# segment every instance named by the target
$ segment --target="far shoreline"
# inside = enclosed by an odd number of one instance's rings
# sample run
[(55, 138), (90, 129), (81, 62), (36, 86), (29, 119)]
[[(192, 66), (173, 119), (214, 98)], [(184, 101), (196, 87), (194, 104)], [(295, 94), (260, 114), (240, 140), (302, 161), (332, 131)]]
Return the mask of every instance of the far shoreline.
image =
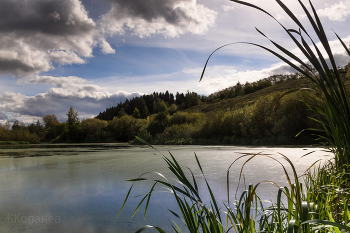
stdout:
[[(0, 158), (20, 158), (31, 157), (52, 156), (66, 154), (67, 156), (67, 151), (69, 156), (74, 156), (79, 152), (92, 153), (111, 149), (120, 150), (126, 150), (134, 148), (151, 148), (147, 145), (143, 144), (119, 143), (41, 143), (39, 144), (0, 144)], [(322, 148), (327, 149), (323, 146), (319, 145), (310, 145), (312, 144), (305, 145), (243, 145), (221, 144), (205, 144), (199, 145), (195, 144), (187, 145), (177, 145), (165, 144), (157, 145), (153, 144), (157, 149), (162, 150), (168, 147), (173, 147), (179, 149), (193, 146), (194, 147), (233, 147), (241, 148), (239, 147), (250, 148), (303, 148), (303, 150), (308, 150), (312, 148)], [(42, 149), (47, 149), (50, 151), (42, 151)], [(25, 152), (22, 150), (26, 150)]]

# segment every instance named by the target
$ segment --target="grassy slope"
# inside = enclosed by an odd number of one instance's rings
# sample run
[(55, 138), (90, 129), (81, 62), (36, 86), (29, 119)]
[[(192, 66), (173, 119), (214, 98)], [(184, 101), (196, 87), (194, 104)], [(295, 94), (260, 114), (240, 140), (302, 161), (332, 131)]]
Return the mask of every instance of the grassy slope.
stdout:
[(311, 82), (307, 79), (303, 79), (295, 80), (291, 80), (284, 83), (274, 85), (264, 89), (246, 95), (240, 96), (233, 98), (222, 100), (219, 102), (199, 105), (185, 110), (187, 112), (197, 112), (208, 113), (223, 110), (231, 109), (232, 110), (241, 108), (246, 105), (250, 105), (255, 103), (260, 97), (276, 92), (284, 92), (289, 90), (303, 88), (307, 87), (311, 87)]

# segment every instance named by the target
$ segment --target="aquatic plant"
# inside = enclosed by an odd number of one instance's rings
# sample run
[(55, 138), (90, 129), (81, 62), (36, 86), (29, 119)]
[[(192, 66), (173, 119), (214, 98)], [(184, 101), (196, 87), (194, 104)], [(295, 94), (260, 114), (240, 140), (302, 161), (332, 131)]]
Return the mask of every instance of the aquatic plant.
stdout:
[[(252, 4), (237, 0), (231, 1), (254, 8), (265, 13), (277, 21), (312, 65), (311, 67), (298, 57), (270, 39), (257, 29), (259, 33), (269, 39), (283, 55), (261, 45), (245, 42), (237, 42), (257, 46), (266, 50), (278, 57), (312, 81), (314, 85), (313, 90), (321, 94), (318, 104), (310, 107), (317, 111), (322, 117), (314, 120), (322, 125), (322, 132), (319, 136), (326, 140), (335, 156), (334, 171), (326, 184), (322, 184), (322, 179), (332, 170), (326, 169), (320, 169), (313, 173), (308, 173), (306, 192), (303, 191), (303, 186), (292, 162), (289, 158), (281, 154), (292, 170), (292, 175), (289, 175), (285, 166), (273, 156), (260, 154), (245, 154), (236, 159), (227, 170), (227, 204), (224, 203), (224, 208), (220, 208), (206, 179), (200, 163), (195, 155), (196, 160), (204, 179), (211, 198), (209, 202), (204, 204), (198, 190), (197, 182), (191, 170), (189, 179), (172, 154), (168, 157), (162, 155), (170, 170), (177, 177), (177, 185), (173, 185), (167, 178), (160, 174), (161, 179), (156, 179), (151, 189), (143, 198), (135, 210), (134, 215), (138, 210), (141, 204), (146, 200), (145, 217), (147, 212), (150, 199), (156, 185), (161, 184), (168, 188), (172, 192), (181, 212), (181, 215), (169, 210), (173, 215), (182, 220), (189, 232), (227, 232), (231, 230), (235, 232), (279, 232), (283, 233), (302, 232), (333, 232), (350, 231), (348, 223), (350, 216), (348, 205), (348, 185), (345, 190), (336, 190), (342, 187), (343, 181), (347, 185), (349, 181), (348, 176), (350, 160), (350, 111), (347, 91), (338, 70), (323, 27), (315, 10), (310, 0), (311, 14), (300, 0), (299, 2), (330, 61), (330, 67), (315, 42), (294, 14), (279, 0), (275, 0), (286, 13), (298, 26), (299, 30), (285, 28), (281, 23), (265, 10)], [(230, 205), (229, 172), (232, 165), (239, 159), (248, 158), (241, 170), (241, 175), (244, 165), (257, 156), (262, 156), (276, 161), (280, 164), (284, 171), (288, 186), (281, 188), (272, 181), (262, 181), (254, 186), (250, 185), (240, 196), (235, 196), (233, 209)], [(257, 187), (263, 182), (268, 182), (278, 187), (277, 201), (266, 209), (256, 194)], [(203, 78), (209, 59), (216, 51), (231, 44), (227, 44), (217, 49), (209, 56), (202, 73), (201, 79)], [(183, 232), (174, 221), (173, 228), (175, 232)], [(143, 176), (129, 181), (137, 182), (145, 180)], [(131, 187), (123, 204), (123, 209), (135, 182)], [(339, 40), (350, 56), (350, 52), (337, 34)], [(312, 66), (317, 70), (317, 75), (312, 77)], [(287, 203), (282, 203), (281, 198), (284, 194), (287, 198)], [(145, 226), (136, 232), (140, 232), (153, 226)], [(306, 42), (305, 37), (311, 41), (312, 47)], [(293, 62), (284, 57), (284, 54), (295, 61)], [(161, 228), (157, 227), (158, 232), (164, 232)], [(226, 222), (222, 222), (225, 216)], [(340, 197), (342, 194), (345, 198)]]
[[(311, 9), (311, 13), (300, 0), (298, 0), (306, 15), (316, 35), (316, 40), (313, 39), (302, 24), (289, 8), (281, 0), (275, 0), (290, 18), (294, 21), (298, 29), (288, 29), (269, 13), (263, 9), (253, 4), (237, 0), (229, 0), (231, 1), (254, 8), (266, 14), (274, 19), (285, 31), (311, 65), (309, 65), (296, 55), (272, 40), (257, 28), (256, 29), (260, 34), (268, 39), (280, 52), (280, 54), (268, 48), (258, 44), (247, 42), (237, 42), (224, 45), (216, 49), (208, 58), (203, 70), (200, 81), (203, 77), (210, 57), (218, 50), (228, 45), (242, 43), (256, 46), (266, 50), (276, 56), (302, 74), (313, 82), (314, 86), (313, 90), (322, 94), (323, 98), (321, 98), (318, 105), (310, 106), (323, 117), (319, 119), (315, 119), (322, 127), (320, 138), (325, 139), (335, 156), (335, 163), (337, 169), (350, 162), (350, 116), (349, 97), (343, 81), (340, 75), (324, 29), (311, 0), (309, 2)], [(350, 51), (338, 35), (335, 34), (349, 55)], [(327, 55), (330, 63), (330, 68), (327, 62), (327, 58), (322, 53), (320, 48), (323, 48)], [(312, 47), (307, 43), (306, 38), (311, 41)], [(317, 71), (317, 75), (313, 77), (314, 69)], [(321, 46), (315, 45), (319, 41)]]
[[(170, 159), (158, 151), (172, 173), (176, 178), (175, 183), (170, 182), (171, 179), (159, 173), (155, 173), (160, 177), (157, 179), (153, 179), (154, 183), (148, 193), (145, 194), (135, 209), (133, 216), (137, 213), (142, 203), (146, 202), (144, 213), (145, 218), (151, 198), (156, 189), (156, 186), (162, 185), (172, 194), (179, 208), (180, 214), (173, 210), (169, 210), (174, 216), (182, 221), (186, 229), (191, 233), (206, 232), (216, 232), (220, 233), (229, 232), (291, 232), (309, 232), (322, 231), (322, 227), (331, 227), (336, 231), (343, 229), (349, 231), (350, 227), (345, 224), (350, 220), (350, 214), (347, 206), (349, 201), (343, 201), (345, 213), (335, 221), (330, 210), (334, 205), (328, 199), (315, 203), (311, 203), (310, 192), (316, 191), (309, 186), (307, 192), (303, 192), (303, 186), (292, 162), (289, 158), (279, 153), (292, 170), (292, 176), (287, 172), (288, 168), (274, 156), (269, 154), (253, 154), (247, 153), (240, 156), (228, 167), (227, 174), (227, 202), (220, 206), (204, 174), (204, 172), (196, 154), (195, 157), (199, 169), (205, 182), (206, 188), (210, 197), (209, 203), (203, 202), (203, 192), (199, 193), (198, 181), (190, 168), (188, 168), (189, 174), (181, 167), (174, 156), (170, 153)], [(240, 181), (243, 173), (244, 166), (257, 156), (263, 156), (267, 159), (271, 159), (279, 163), (283, 170), (289, 186), (281, 187), (272, 181), (262, 181), (255, 185), (249, 185), (248, 188), (239, 195), (234, 195), (233, 206), (231, 208), (230, 192), (230, 170), (235, 163), (240, 159), (247, 158), (241, 169), (239, 179)], [(261, 183), (270, 183), (278, 188), (277, 198), (276, 202), (266, 207), (257, 194), (256, 191)], [(145, 173), (135, 179), (127, 180), (133, 182), (129, 190), (121, 209), (119, 213), (120, 214), (130, 196), (133, 186), (138, 182), (148, 180)], [(183, 232), (182, 226), (173, 221), (172, 227), (175, 232)], [(153, 227), (159, 232), (165, 232), (159, 227), (147, 225), (139, 229), (137, 232), (141, 232), (146, 229)], [(287, 196), (287, 203), (282, 203), (282, 195)], [(318, 216), (328, 215), (327, 219), (318, 220)], [(147, 144), (156, 150), (153, 146), (143, 140), (138, 138), (142, 142)], [(311, 175), (309, 177), (312, 181), (317, 182)], [(340, 225), (339, 221), (345, 223)]]

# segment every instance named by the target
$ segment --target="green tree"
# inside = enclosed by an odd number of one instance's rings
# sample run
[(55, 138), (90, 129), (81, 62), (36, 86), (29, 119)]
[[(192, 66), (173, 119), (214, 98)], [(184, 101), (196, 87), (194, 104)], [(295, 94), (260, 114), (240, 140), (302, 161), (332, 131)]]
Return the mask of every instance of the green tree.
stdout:
[(45, 131), (44, 127), (40, 122), (39, 120), (35, 123), (36, 124), (32, 123), (27, 127), (29, 131), (30, 134), (36, 134), (41, 140), (44, 137)]
[(238, 82), (235, 87), (235, 98), (237, 96), (244, 95), (244, 90), (242, 84), (239, 82)]
[(234, 89), (230, 89), (228, 93), (228, 98), (232, 98), (235, 97), (235, 93)]
[(118, 117), (120, 118), (126, 115), (127, 115), (127, 114), (124, 109), (125, 108), (121, 108), (120, 112), (119, 110), (118, 113)]
[(176, 104), (171, 104), (168, 110), (169, 110), (169, 112), (171, 115), (177, 112), (177, 108)]
[(13, 124), (11, 129), (14, 130), (19, 130), (23, 128), (25, 128), (25, 127), (24, 123), (17, 120), (15, 120)]
[(137, 119), (141, 118), (140, 117), (140, 113), (138, 109), (139, 108), (135, 108), (132, 116)]
[(150, 122), (147, 128), (147, 131), (153, 136), (155, 136), (157, 134), (162, 133), (168, 124), (169, 118), (168, 114), (167, 113), (163, 111), (156, 114), (155, 118)]
[(246, 94), (253, 93), (255, 91), (253, 85), (247, 81), (244, 86), (244, 93)]
[(79, 125), (80, 121), (79, 122), (78, 112), (74, 110), (72, 106), (70, 106), (70, 107), (67, 114), (66, 114), (68, 118), (67, 122), (68, 126), (67, 131), (67, 137), (68, 141), (72, 141), (76, 142), (81, 141), (80, 134), (80, 129)]
[(81, 129), (86, 136), (92, 135), (99, 132), (104, 128), (107, 127), (107, 121), (102, 120), (95, 118), (91, 118), (93, 119), (86, 119), (82, 120), (81, 125)]
[(167, 106), (163, 100), (157, 99), (157, 101), (154, 101), (153, 104), (153, 113), (165, 112), (169, 111), (168, 110)]
[(56, 115), (52, 114), (48, 114), (46, 115), (42, 118), (45, 126), (45, 129), (47, 129), (58, 123), (59, 123), (59, 122)]
[(350, 64), (349, 66), (350, 62), (348, 65), (346, 76), (347, 79), (350, 79)]
[(69, 126), (70, 125), (74, 125), (79, 124), (80, 120), (79, 122), (78, 111), (74, 111), (73, 107), (71, 105), (70, 107), (67, 114), (66, 114), (68, 118), (67, 122)]
[(144, 106), (141, 117), (143, 118), (147, 118), (150, 114), (148, 109), (147, 106)]
[(201, 102), (198, 94), (194, 92), (187, 91), (185, 98), (186, 104), (186, 106), (184, 107), (188, 108), (202, 104), (201, 103)]
[(108, 126), (109, 130), (113, 133), (116, 140), (122, 142), (126, 142), (134, 139), (137, 134), (139, 131), (142, 125), (146, 123), (144, 119), (136, 119), (128, 115), (124, 115), (124, 116), (120, 118), (116, 117), (111, 121), (108, 122)]

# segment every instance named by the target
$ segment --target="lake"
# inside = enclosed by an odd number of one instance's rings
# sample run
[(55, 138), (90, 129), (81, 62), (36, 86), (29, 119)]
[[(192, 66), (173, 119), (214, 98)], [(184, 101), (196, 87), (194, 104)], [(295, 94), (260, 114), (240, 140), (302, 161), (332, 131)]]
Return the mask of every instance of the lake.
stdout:
[[(134, 232), (141, 227), (148, 224), (161, 227), (167, 232), (171, 232), (170, 222), (175, 218), (167, 209), (177, 210), (173, 197), (159, 186), (158, 192), (152, 197), (147, 216), (143, 218), (143, 206), (132, 220), (131, 217), (141, 197), (130, 198), (118, 219), (117, 215), (132, 183), (124, 180), (135, 178), (146, 172), (157, 171), (170, 178), (172, 177), (158, 152), (147, 146), (130, 146), (126, 144), (41, 144), (43, 145), (0, 146), (0, 232), (6, 233), (27, 232), (83, 232), (87, 233), (102, 232)], [(205, 187), (193, 153), (197, 154), (207, 179), (219, 201), (226, 201), (226, 172), (230, 164), (243, 153), (257, 153), (270, 154), (285, 164), (278, 152), (288, 156), (294, 163), (300, 176), (314, 161), (332, 158), (330, 154), (319, 148), (245, 147), (227, 146), (155, 146), (162, 153), (168, 157), (170, 151), (182, 166), (191, 168), (196, 178), (200, 179), (199, 185), (201, 191), (205, 192)], [(268, 180), (276, 182), (280, 187), (287, 184), (282, 167), (276, 162), (265, 157), (261, 156), (253, 158), (243, 169), (245, 184)], [(230, 192), (231, 198), (235, 194), (241, 167), (246, 159), (241, 159), (234, 164), (230, 171)], [(258, 187), (257, 192), (262, 199), (274, 200), (277, 188), (265, 183)], [(151, 189), (152, 181), (137, 182), (131, 193), (132, 197), (146, 193)], [(242, 179), (238, 192), (244, 191), (244, 184)], [(152, 173), (145, 176), (150, 178), (157, 179), (157, 175)], [(301, 156), (312, 151), (316, 152), (300, 159)], [(208, 200), (209, 196), (205, 193), (204, 199)], [(144, 232), (157, 232), (149, 230)]]

